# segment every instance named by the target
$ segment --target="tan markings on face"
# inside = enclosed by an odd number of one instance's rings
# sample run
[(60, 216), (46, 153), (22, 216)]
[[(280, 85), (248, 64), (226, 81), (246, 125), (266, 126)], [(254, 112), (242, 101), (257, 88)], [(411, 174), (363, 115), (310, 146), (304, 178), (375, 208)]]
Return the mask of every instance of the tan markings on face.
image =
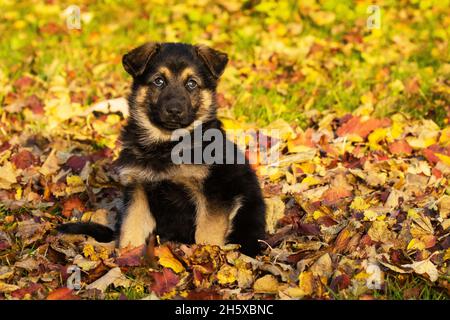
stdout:
[(132, 247), (137, 247), (144, 244), (146, 239), (151, 232), (152, 234), (156, 227), (156, 222), (150, 210), (146, 194), (142, 186), (137, 184), (132, 196), (131, 202), (126, 211), (124, 219), (121, 228), (119, 244), (119, 248)]
[(137, 90), (136, 99), (135, 99), (138, 106), (142, 106), (144, 103), (146, 99), (148, 92), (148, 87), (144, 86), (140, 86)]
[(190, 78), (194, 79), (198, 84), (201, 84), (201, 80), (200, 77), (198, 77), (194, 69), (189, 67), (188, 67), (184, 69), (178, 78), (179, 79), (184, 83)]
[(202, 90), (200, 93), (200, 104), (199, 108), (197, 112), (197, 118), (200, 122), (203, 118), (205, 120), (210, 120), (211, 115), (212, 101), (212, 93), (208, 90)]
[(141, 136), (140, 139), (141, 143), (145, 144), (149, 144), (155, 142), (170, 141), (172, 133), (168, 131), (159, 128), (152, 124), (148, 118), (143, 108), (137, 108), (131, 110), (130, 114), (138, 123), (140, 127), (144, 129), (146, 134)]
[(162, 74), (165, 78), (169, 80), (173, 79), (173, 73), (166, 67), (160, 67), (158, 70), (158, 72)]

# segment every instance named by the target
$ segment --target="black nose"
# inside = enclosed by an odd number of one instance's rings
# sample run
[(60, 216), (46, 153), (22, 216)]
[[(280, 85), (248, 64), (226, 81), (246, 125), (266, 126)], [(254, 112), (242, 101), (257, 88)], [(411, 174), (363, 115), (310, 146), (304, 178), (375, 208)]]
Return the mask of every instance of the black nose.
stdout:
[(180, 118), (181, 117), (184, 115), (184, 109), (182, 105), (177, 103), (175, 104), (170, 104), (165, 108), (165, 112), (166, 112), (168, 116)]

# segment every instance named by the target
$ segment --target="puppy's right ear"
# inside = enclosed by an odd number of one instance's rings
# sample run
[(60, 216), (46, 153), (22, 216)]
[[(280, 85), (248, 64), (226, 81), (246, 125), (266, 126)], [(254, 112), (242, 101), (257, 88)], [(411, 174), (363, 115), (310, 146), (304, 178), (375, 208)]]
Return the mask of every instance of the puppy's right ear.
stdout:
[(125, 70), (134, 78), (138, 77), (143, 74), (152, 57), (160, 50), (161, 44), (152, 42), (148, 42), (132, 50), (128, 53), (123, 56), (122, 61)]

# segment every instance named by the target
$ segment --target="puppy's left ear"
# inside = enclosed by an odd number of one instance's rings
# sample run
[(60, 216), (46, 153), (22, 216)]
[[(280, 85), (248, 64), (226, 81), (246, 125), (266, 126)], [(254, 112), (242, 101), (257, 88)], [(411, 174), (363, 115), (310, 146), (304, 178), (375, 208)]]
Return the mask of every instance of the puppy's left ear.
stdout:
[(217, 79), (221, 76), (223, 72), (228, 61), (227, 54), (221, 52), (204, 45), (196, 45), (195, 48), (197, 53), (206, 65), (213, 76)]
[(158, 52), (161, 46), (159, 43), (149, 42), (132, 50), (128, 53), (123, 56), (122, 61), (125, 70), (131, 75), (135, 78), (143, 74), (152, 57)]

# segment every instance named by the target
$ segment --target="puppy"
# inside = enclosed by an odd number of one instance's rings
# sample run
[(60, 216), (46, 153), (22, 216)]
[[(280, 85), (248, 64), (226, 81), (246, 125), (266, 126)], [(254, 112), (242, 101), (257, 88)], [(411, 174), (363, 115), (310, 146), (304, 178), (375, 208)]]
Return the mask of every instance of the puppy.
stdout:
[[(265, 206), (257, 178), (244, 156), (234, 143), (228, 140), (216, 113), (217, 106), (216, 87), (228, 61), (227, 55), (206, 46), (175, 43), (146, 43), (123, 56), (123, 67), (133, 78), (131, 93), (128, 98), (130, 115), (121, 135), (122, 149), (117, 162), (123, 187), (123, 198), (124, 208), (117, 218), (115, 230), (93, 223), (70, 223), (59, 226), (58, 230), (65, 233), (89, 235), (102, 242), (117, 240), (117, 245), (121, 248), (130, 246), (135, 247), (144, 244), (149, 234), (158, 234), (162, 241), (219, 245), (238, 243), (244, 254), (255, 256), (259, 251), (259, 239), (265, 238)], [(223, 142), (223, 146), (212, 153), (216, 161), (174, 161), (174, 151), (180, 144), (179, 140), (173, 138), (175, 132), (181, 130), (191, 143), (183, 151), (183, 156), (190, 155), (195, 158), (207, 151), (208, 143), (195, 137), (197, 131), (203, 135), (214, 131), (215, 138)], [(235, 159), (245, 159), (242, 161), (228, 161), (230, 150)]]

